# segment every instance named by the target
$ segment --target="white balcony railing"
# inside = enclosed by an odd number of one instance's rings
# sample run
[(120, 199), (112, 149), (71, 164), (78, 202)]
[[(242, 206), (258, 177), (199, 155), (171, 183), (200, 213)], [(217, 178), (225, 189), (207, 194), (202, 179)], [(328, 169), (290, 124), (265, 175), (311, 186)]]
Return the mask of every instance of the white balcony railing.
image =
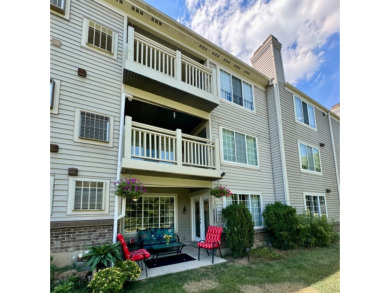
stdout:
[(176, 52), (170, 49), (163, 46), (158, 43), (143, 36), (137, 33), (134, 33), (134, 61), (147, 67), (151, 68), (169, 76), (175, 78)]
[[(194, 93), (194, 88), (200, 89), (199, 93), (206, 93), (216, 98), (211, 99), (219, 100), (216, 96), (216, 76), (215, 69), (211, 69), (199, 63), (188, 57), (181, 54), (181, 51), (177, 50), (175, 51), (134, 31), (133, 27), (128, 27), (128, 51), (127, 64), (128, 68), (132, 68), (141, 74), (151, 75), (152, 78), (174, 85), (176, 81), (180, 83), (185, 91), (187, 85), (192, 86), (187, 90)], [(158, 74), (162, 75), (159, 79)], [(148, 70), (152, 70), (150, 73)]]
[(180, 129), (173, 131), (132, 121), (131, 117), (126, 116), (125, 127), (125, 144), (124, 157), (133, 160), (167, 164), (170, 165), (184, 166), (209, 169), (219, 169), (218, 144), (217, 140), (204, 139), (204, 138), (183, 134)]

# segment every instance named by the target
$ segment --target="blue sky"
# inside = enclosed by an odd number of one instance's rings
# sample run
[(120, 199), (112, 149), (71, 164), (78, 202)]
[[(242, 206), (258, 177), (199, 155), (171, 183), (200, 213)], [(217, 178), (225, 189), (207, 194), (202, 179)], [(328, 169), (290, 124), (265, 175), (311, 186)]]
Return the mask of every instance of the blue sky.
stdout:
[(265, 0), (261, 1), (251, 0), (146, 0), (146, 2), (172, 18), (180, 22), (242, 60), (250, 64), (250, 58), (254, 52), (271, 33), (282, 43), (282, 51), (286, 80), (329, 109), (334, 105), (340, 102), (340, 42), (339, 1), (335, 0), (322, 1), (302, 0)]

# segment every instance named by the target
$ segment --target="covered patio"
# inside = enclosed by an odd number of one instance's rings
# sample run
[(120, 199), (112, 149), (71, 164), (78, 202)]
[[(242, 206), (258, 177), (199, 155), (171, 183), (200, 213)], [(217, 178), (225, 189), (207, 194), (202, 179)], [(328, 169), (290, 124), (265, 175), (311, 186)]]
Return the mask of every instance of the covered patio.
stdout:
[[(200, 259), (198, 262), (198, 248), (195, 242), (185, 242), (186, 246), (183, 248), (182, 253), (190, 256), (196, 259), (190, 261), (153, 268), (148, 268), (148, 278), (153, 277), (174, 273), (198, 268), (213, 265), (212, 260), (211, 251), (209, 251), (209, 256), (205, 250), (201, 249), (200, 254)], [(222, 263), (227, 261), (219, 256), (219, 251), (216, 249), (214, 257), (214, 264)], [(139, 279), (140, 280), (146, 279), (146, 272), (144, 268), (141, 272)]]

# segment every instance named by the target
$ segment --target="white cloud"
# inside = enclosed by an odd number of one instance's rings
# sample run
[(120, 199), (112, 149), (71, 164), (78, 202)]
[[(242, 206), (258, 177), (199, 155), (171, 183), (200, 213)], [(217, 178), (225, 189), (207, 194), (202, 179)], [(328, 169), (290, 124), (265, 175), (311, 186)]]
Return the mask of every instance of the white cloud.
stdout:
[[(282, 44), (282, 51), (286, 80), (292, 83), (296, 83), (300, 80), (310, 79), (324, 61), (324, 49), (328, 44), (328, 40), (331, 35), (339, 31), (339, 1), (335, 0), (322, 1), (304, 0), (274, 0), (267, 3), (262, 1), (206, 0), (185, 0), (189, 13), (189, 19), (185, 24), (198, 33), (249, 64), (254, 51), (259, 47), (270, 34), (274, 35)], [(248, 3), (247, 7), (243, 8), (243, 3)]]

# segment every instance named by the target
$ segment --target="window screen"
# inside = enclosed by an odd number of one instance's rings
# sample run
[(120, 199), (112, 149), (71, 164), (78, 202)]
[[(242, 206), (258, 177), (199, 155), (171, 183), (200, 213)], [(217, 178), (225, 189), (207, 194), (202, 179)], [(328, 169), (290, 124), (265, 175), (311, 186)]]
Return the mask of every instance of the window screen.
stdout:
[(99, 141), (108, 142), (109, 140), (109, 117), (104, 116), (92, 113), (81, 111), (80, 124), (80, 132), (79, 137), (82, 138), (95, 140)]

